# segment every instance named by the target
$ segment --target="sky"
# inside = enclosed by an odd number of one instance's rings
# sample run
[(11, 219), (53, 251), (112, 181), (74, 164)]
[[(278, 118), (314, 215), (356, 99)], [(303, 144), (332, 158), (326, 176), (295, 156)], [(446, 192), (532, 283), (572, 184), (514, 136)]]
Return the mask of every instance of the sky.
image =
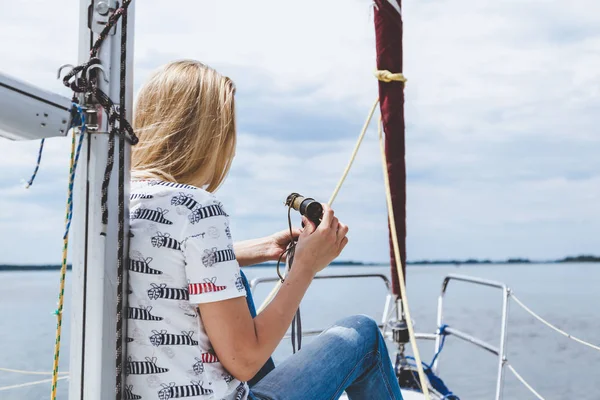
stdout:
[[(479, 1), (467, 0), (404, 1), (404, 73), (406, 77), (407, 204), (408, 260), (522, 257), (548, 259), (580, 254), (600, 254), (600, 71), (600, 3), (596, 0), (570, 2), (530, 0)], [(154, 0), (137, 1), (134, 71), (135, 90), (160, 65), (179, 58), (197, 58), (232, 78), (236, 84), (239, 145), (229, 178), (217, 194), (231, 215), (234, 240), (264, 236), (287, 227), (284, 199), (292, 191), (326, 202), (341, 176), (377, 90), (372, 3), (365, 0), (308, 0), (303, 2), (259, 1), (180, 1), (169, 7)], [(0, 263), (59, 263), (67, 182), (69, 139), (48, 139), (39, 176), (32, 188), (24, 190), (22, 180), (28, 179), (34, 166), (39, 143), (0, 141)], [(3, 8), (0, 19), (0, 71), (70, 97), (55, 76), (59, 65), (77, 62), (78, 1), (55, 2), (28, 0)], [(370, 129), (353, 168), (333, 207), (340, 219), (350, 225), (349, 242), (340, 259), (382, 262), (388, 261), (387, 216), (377, 138), (374, 124)]]

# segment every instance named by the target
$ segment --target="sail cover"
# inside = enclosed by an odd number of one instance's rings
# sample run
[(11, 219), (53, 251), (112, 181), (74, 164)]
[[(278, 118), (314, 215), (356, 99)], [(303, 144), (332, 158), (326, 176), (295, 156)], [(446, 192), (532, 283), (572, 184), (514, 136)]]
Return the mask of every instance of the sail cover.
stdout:
[[(384, 82), (379, 81), (379, 94), (383, 128), (385, 135), (385, 149), (392, 201), (402, 266), (405, 272), (406, 258), (406, 181), (405, 148), (404, 95), (404, 84), (398, 81)], [(387, 70), (393, 73), (401, 73), (403, 69), (403, 47), (402, 42), (403, 28), (401, 14), (401, 0), (375, 0), (374, 21), (375, 25), (376, 39), (377, 70)], [(390, 234), (390, 249), (392, 273), (393, 290), (396, 295), (400, 294), (395, 258)]]

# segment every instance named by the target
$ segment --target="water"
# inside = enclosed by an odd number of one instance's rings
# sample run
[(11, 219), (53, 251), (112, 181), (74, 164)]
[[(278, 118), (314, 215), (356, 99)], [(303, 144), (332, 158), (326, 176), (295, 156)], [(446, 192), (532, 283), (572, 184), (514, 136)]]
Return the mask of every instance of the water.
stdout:
[[(574, 335), (595, 343), (600, 343), (600, 292), (597, 287), (600, 280), (600, 264), (565, 264), (561, 265), (533, 265), (408, 267), (409, 302), (418, 332), (434, 332), (437, 298), (443, 277), (450, 272), (503, 281), (508, 284), (521, 300), (543, 316)], [(507, 352), (509, 361), (546, 399), (600, 399), (600, 382), (597, 378), (600, 354), (553, 332), (530, 317), (513, 302), (510, 311)], [(40, 371), (51, 371), (55, 323), (54, 312), (58, 285), (58, 272), (0, 272), (3, 289), (0, 293), (0, 367)], [(363, 313), (381, 319), (385, 293), (381, 280), (356, 280), (314, 281), (302, 306), (304, 329), (314, 329), (326, 327), (337, 319), (353, 313)], [(448, 386), (463, 399), (494, 399), (497, 360), (493, 355), (449, 336), (440, 362), (441, 374)], [(501, 294), (494, 289), (474, 287), (456, 282), (451, 284), (447, 296), (447, 323), (496, 344), (499, 338)], [(34, 386), (0, 392), (0, 400), (49, 399), (49, 383)], [(504, 399), (534, 399), (532, 395), (507, 371)], [(43, 376), (28, 376), (0, 371), (0, 387), (47, 378)], [(68, 371), (69, 303), (67, 299), (61, 356), (61, 371)], [(326, 272), (333, 274), (372, 272), (389, 274), (388, 267), (335, 267)], [(275, 269), (255, 268), (246, 271), (249, 279), (259, 276), (275, 276)], [(434, 344), (421, 341), (421, 355), (427, 363), (431, 358)], [(277, 361), (291, 352), (289, 339), (284, 341), (274, 356)], [(257, 304), (265, 297), (271, 286), (266, 284), (256, 289)], [(59, 399), (66, 399), (68, 382), (63, 380), (59, 384)]]

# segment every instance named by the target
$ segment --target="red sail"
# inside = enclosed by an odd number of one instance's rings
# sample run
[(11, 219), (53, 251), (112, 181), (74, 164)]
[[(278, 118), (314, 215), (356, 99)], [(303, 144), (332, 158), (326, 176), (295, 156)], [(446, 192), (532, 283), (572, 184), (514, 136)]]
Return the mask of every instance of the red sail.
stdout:
[[(385, 135), (385, 148), (395, 222), (400, 249), (401, 263), (405, 271), (406, 259), (406, 180), (405, 147), (404, 96), (404, 83), (396, 81), (390, 82), (379, 82), (379, 94), (383, 128)], [(387, 70), (393, 73), (401, 73), (403, 69), (403, 47), (402, 40), (403, 30), (401, 14), (401, 0), (375, 0), (374, 17), (376, 36), (377, 70)], [(393, 292), (399, 296), (399, 285), (396, 270), (396, 263), (390, 234), (390, 249), (392, 270)]]

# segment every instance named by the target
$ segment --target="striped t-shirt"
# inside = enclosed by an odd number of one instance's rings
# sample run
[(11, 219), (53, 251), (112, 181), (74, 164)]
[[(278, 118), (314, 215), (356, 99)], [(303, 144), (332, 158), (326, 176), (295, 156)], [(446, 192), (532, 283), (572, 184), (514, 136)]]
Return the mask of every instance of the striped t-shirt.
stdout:
[(235, 256), (226, 212), (220, 202), (210, 193), (192, 186), (156, 180), (134, 180), (131, 185), (130, 220), (131, 227), (129, 271), (128, 337), (126, 370), (127, 378), (125, 399), (152, 399), (165, 400), (175, 398), (227, 400), (246, 400), (248, 395), (248, 384), (237, 380), (222, 367), (213, 349), (197, 311), (197, 304), (224, 300), (246, 295)]

